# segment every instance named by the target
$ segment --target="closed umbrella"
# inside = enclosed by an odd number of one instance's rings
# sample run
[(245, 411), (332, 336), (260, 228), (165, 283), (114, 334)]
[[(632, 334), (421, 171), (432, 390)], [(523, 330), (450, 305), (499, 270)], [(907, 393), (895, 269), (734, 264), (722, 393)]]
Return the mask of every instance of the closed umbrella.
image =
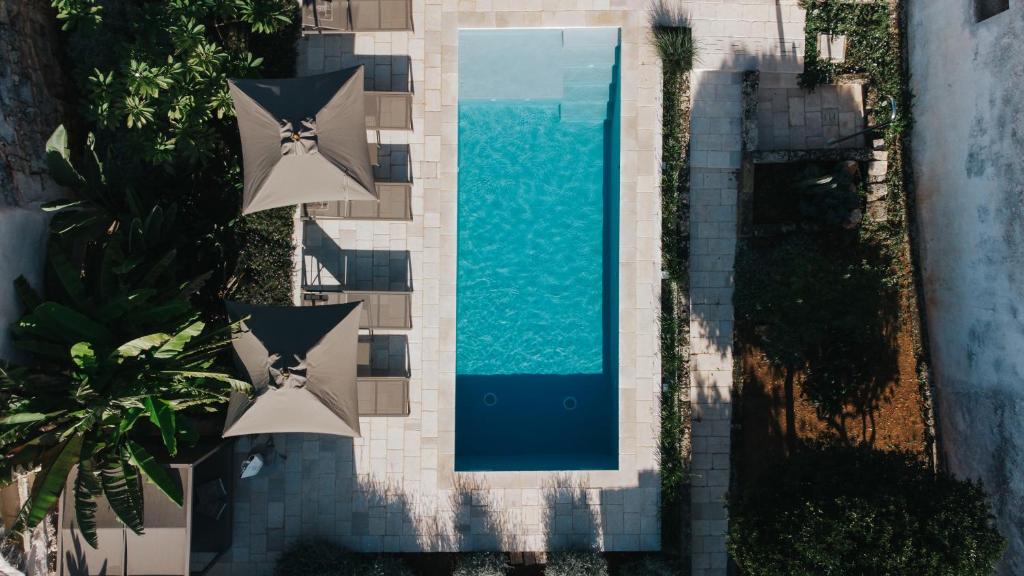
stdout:
[(272, 208), (307, 203), (349, 200), (377, 200), (375, 182), (367, 144), (363, 66), (358, 66), (331, 73), (288, 79), (246, 79), (228, 80), (238, 122), (243, 152), (244, 186), (242, 212), (249, 213)]

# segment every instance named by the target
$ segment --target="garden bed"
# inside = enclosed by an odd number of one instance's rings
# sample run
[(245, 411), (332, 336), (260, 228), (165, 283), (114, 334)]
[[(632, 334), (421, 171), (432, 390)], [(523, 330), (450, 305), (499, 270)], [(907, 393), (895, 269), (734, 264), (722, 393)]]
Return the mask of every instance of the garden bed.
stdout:
[[(911, 451), (932, 465), (934, 448), (929, 389), (911, 254), (903, 169), (904, 133), (910, 123), (909, 104), (900, 52), (899, 3), (854, 4), (830, 0), (807, 2), (807, 62), (801, 82), (807, 89), (855, 73), (864, 83), (870, 126), (888, 120), (873, 110), (891, 97), (899, 104), (896, 121), (877, 131), (875, 151), (863, 151), (888, 163), (884, 216), (877, 219), (864, 203), (868, 190), (863, 181), (857, 183), (862, 222), (856, 225), (820, 226), (821, 214), (801, 213), (800, 194), (786, 188), (787, 171), (799, 168), (782, 164), (757, 164), (751, 209), (752, 225), (739, 244), (736, 266), (736, 378), (738, 394), (734, 451), (739, 485), (748, 487), (767, 463), (808, 443), (826, 439), (852, 445), (863, 443), (878, 449)], [(815, 58), (818, 33), (846, 34), (851, 38), (845, 64), (826, 63)], [(767, 192), (775, 193), (775, 202), (758, 202)], [(868, 175), (864, 162), (859, 173)]]

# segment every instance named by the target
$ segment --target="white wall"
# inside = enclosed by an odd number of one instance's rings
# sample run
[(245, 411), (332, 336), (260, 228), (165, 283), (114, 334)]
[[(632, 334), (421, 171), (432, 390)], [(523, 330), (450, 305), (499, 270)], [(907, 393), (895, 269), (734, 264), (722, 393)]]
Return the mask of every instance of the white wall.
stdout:
[(0, 207), (0, 358), (10, 358), (11, 354), (9, 326), (21, 316), (21, 310), (13, 286), (14, 279), (23, 274), (37, 289), (41, 289), (42, 272), (48, 219), (42, 211), (36, 208)]
[(940, 440), (948, 468), (957, 475), (981, 480), (990, 491), (1002, 534), (1010, 541), (999, 574), (1024, 575), (1024, 41), (1024, 0), (1010, 0), (1010, 10), (978, 24), (974, 22), (973, 0), (910, 0), (909, 33), (911, 80), (916, 100), (912, 150), (926, 307), (937, 396)]

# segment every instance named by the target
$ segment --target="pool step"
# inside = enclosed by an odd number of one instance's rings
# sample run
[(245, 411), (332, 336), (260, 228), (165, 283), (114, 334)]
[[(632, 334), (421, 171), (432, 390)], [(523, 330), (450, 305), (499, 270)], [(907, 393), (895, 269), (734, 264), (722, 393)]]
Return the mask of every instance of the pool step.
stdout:
[(611, 84), (606, 83), (602, 84), (581, 84), (565, 85), (563, 99), (567, 101), (607, 101), (610, 96)]
[(607, 63), (611, 63), (615, 61), (615, 46), (594, 45), (592, 46), (583, 46), (571, 48), (564, 48), (562, 51), (562, 61), (565, 66), (585, 66), (596, 62)]
[(562, 42), (564, 48), (571, 48), (589, 46), (610, 46), (614, 48), (619, 42), (619, 30), (616, 28), (565, 28), (562, 34)]
[(564, 86), (577, 85), (612, 84), (614, 67), (612, 63), (607, 64), (596, 64), (566, 67), (564, 71)]
[(609, 103), (606, 99), (605, 101), (570, 101), (562, 102), (560, 108), (560, 118), (562, 122), (583, 123), (597, 123), (604, 122), (608, 115), (608, 107)]

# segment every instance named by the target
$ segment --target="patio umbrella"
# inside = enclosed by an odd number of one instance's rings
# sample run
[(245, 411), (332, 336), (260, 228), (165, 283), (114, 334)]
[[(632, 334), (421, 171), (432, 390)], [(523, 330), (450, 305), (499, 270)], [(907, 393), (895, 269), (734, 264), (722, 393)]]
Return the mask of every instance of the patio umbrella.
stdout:
[(248, 377), (254, 388), (252, 397), (238, 392), (231, 395), (223, 437), (253, 434), (299, 432), (358, 437), (360, 433), (358, 416), (357, 369), (358, 329), (362, 303), (309, 307), (260, 306), (226, 302), (228, 315), (232, 322), (241, 321), (232, 344), (237, 365)]
[(244, 175), (243, 214), (272, 208), (306, 203), (347, 200), (377, 200), (366, 136), (363, 67), (359, 66), (331, 73), (297, 78), (264, 80), (260, 79), (228, 80), (238, 122), (242, 145)]

